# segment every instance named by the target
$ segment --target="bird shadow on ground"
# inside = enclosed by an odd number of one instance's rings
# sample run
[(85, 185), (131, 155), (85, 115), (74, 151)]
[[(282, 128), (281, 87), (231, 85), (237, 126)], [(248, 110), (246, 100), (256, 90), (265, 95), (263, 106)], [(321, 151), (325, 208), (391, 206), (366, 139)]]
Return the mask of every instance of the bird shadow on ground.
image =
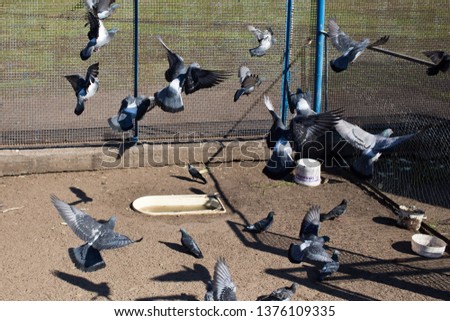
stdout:
[(111, 301), (110, 294), (111, 296), (111, 291), (108, 283), (102, 282), (98, 284), (92, 282), (86, 278), (80, 277), (70, 274), (55, 270), (50, 273), (60, 279), (70, 284), (78, 287), (86, 291), (95, 293), (96, 295), (90, 300), (95, 300), (99, 297), (103, 297)]
[(203, 191), (199, 189), (195, 188), (191, 188), (193, 187), (189, 188), (189, 190), (194, 194), (201, 195), (205, 195), (207, 194)]
[(174, 243), (170, 242), (160, 241), (158, 242), (165, 245), (168, 247), (173, 250), (184, 254), (191, 255), (181, 244)]
[(171, 175), (171, 177), (178, 178), (176, 179), (192, 182), (197, 182), (197, 183), (205, 185), (204, 183), (190, 178), (185, 176), (173, 175)]
[(80, 200), (78, 200), (68, 204), (72, 206), (82, 203), (86, 203), (94, 201), (93, 200), (91, 197), (87, 196), (87, 194), (82, 190), (76, 187), (72, 186), (68, 189)]
[(192, 282), (201, 281), (206, 284), (211, 278), (210, 273), (206, 267), (200, 264), (195, 263), (192, 268), (183, 265), (183, 270), (175, 272), (171, 272), (163, 275), (152, 277), (151, 279), (156, 281), (165, 282)]
[(151, 297), (139, 298), (138, 298), (134, 301), (199, 301), (195, 295), (183, 293), (179, 295), (159, 296)]

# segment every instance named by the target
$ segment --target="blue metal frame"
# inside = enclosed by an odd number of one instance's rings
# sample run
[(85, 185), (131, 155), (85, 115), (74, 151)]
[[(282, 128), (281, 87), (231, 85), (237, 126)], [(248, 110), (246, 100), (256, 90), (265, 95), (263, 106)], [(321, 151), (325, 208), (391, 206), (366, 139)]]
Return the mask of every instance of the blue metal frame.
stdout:
[(318, 114), (321, 110), (322, 84), (322, 80), (324, 57), (323, 59), (325, 36), (324, 32), (325, 18), (325, 10), (326, 0), (317, 0), (317, 24), (316, 28), (317, 32), (316, 39), (316, 51), (315, 74), (315, 79), (314, 102), (314, 111)]
[(290, 61), (290, 49), (292, 21), (293, 1), (291, 0), (286, 0), (286, 18), (285, 41), (285, 45), (284, 60), (283, 71), (284, 77), (282, 78), (281, 89), (282, 98), (281, 100), (280, 113), (282, 122), (286, 125), (287, 120), (288, 116), (288, 102), (286, 92), (286, 85), (290, 80), (290, 73), (289, 69)]
[[(139, 33), (138, 4), (138, 0), (134, 0), (134, 39), (133, 43), (134, 47), (134, 97), (138, 97), (138, 37)], [(139, 133), (138, 121), (136, 120), (135, 119), (134, 130), (134, 135), (132, 138), (132, 142), (137, 143), (139, 139), (138, 133)]]

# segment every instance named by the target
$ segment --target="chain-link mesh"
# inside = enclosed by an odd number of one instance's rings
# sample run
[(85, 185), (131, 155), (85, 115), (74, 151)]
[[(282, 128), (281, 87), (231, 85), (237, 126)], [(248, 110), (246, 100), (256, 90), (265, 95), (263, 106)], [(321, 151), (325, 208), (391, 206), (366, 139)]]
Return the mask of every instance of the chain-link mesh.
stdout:
[[(133, 1), (116, 1), (120, 6), (112, 16), (104, 21), (106, 28), (119, 27), (119, 31), (113, 41), (86, 61), (80, 59), (79, 52), (87, 44), (84, 1), (74, 0), (70, 1), (32, 0), (20, 4), (11, 0), (3, 0), (0, 4), (0, 35), (2, 44), (0, 70), (0, 111), (0, 147), (7, 148), (93, 144), (122, 139), (122, 135), (112, 131), (107, 124), (107, 118), (117, 113), (122, 99), (133, 92)], [(231, 77), (214, 88), (201, 90), (184, 98), (185, 110), (177, 114), (168, 114), (155, 107), (140, 123), (140, 141), (163, 141), (203, 139), (262, 137), (271, 125), (271, 119), (262, 101), (263, 93), (268, 94), (275, 105), (280, 103), (284, 44), (286, 1), (255, 1), (224, 0), (218, 1), (193, 0), (139, 0), (139, 94), (151, 95), (165, 86), (164, 72), (168, 65), (164, 50), (156, 39), (159, 34), (169, 47), (182, 56), (187, 63), (196, 61), (204, 68), (230, 71)], [(373, 133), (391, 127), (396, 135), (411, 133), (429, 124), (436, 125), (402, 146), (394, 155), (383, 155), (376, 164), (374, 182), (384, 190), (439, 205), (449, 207), (450, 154), (448, 150), (450, 137), (450, 73), (427, 76), (425, 66), (367, 50), (347, 71), (337, 74), (329, 70), (327, 95), (329, 109), (345, 108), (345, 118)], [(334, 16), (344, 31), (357, 40), (366, 37), (375, 40), (384, 35), (392, 36), (384, 48), (427, 60), (421, 50), (450, 50), (450, 36), (448, 26), (450, 19), (450, 3), (446, 0), (355, 1), (351, 0), (327, 1), (326, 17)], [(291, 56), (291, 88), (313, 89), (316, 1), (312, 0), (294, 1)], [(85, 76), (88, 65), (100, 62), (100, 88), (97, 94), (87, 102), (85, 111), (79, 116), (74, 115), (76, 100), (73, 89), (63, 76), (78, 73)], [(233, 94), (239, 86), (237, 71), (242, 62), (264, 79), (263, 84), (253, 93), (233, 103)], [(277, 42), (264, 57), (250, 57), (248, 49), (256, 46), (256, 40), (246, 28), (249, 23), (261, 29), (272, 26)], [(339, 55), (328, 43), (327, 60)], [(306, 37), (312, 37), (312, 46), (304, 46)]]

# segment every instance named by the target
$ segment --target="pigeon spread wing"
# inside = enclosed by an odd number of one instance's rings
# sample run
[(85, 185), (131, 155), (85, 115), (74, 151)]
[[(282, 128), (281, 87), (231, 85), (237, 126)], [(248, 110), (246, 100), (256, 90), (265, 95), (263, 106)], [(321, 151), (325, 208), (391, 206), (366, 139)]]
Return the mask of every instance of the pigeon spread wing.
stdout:
[(354, 46), (354, 42), (349, 35), (342, 31), (341, 29), (334, 18), (330, 18), (328, 21), (328, 35), (330, 38), (334, 47), (338, 50), (344, 53), (348, 51), (350, 48)]
[(350, 123), (344, 120), (340, 120), (335, 126), (336, 131), (349, 143), (354, 147), (361, 150), (365, 150), (374, 146), (376, 141), (376, 137), (372, 134), (365, 131), (358, 126)]
[(313, 235), (318, 236), (318, 234), (320, 227), (320, 208), (318, 205), (314, 205), (309, 209), (305, 215), (304, 219), (302, 221), (300, 231), (300, 239), (303, 241), (309, 239), (310, 235)]
[(214, 280), (213, 278), (214, 297), (215, 301), (237, 301), (236, 294), (236, 287), (232, 280), (231, 275), (227, 266), (224, 258), (220, 257), (216, 263), (214, 269)]
[(113, 230), (107, 229), (107, 230), (103, 232), (101, 236), (95, 241), (93, 245), (96, 249), (100, 251), (100, 250), (113, 249), (123, 247), (136, 242), (140, 242), (143, 238), (136, 240), (132, 240), (128, 237), (124, 235), (114, 232)]
[(443, 51), (423, 51), (423, 54), (429, 58), (430, 58), (433, 63), (437, 64), (441, 63), (443, 59), (445, 56), (445, 52)]
[(89, 10), (87, 14), (87, 18), (88, 22), (86, 25), (89, 25), (89, 31), (87, 35), (89, 40), (95, 38), (93, 39), (97, 39), (99, 37), (100, 21), (97, 16), (92, 12), (94, 11)]
[(174, 52), (165, 44), (160, 36), (156, 37), (167, 51), (167, 56), (169, 64), (169, 68), (166, 70), (165, 74), (165, 78), (167, 82), (170, 82), (176, 78), (181, 74), (184, 73), (185, 66), (184, 65), (184, 59), (180, 56)]
[(80, 75), (68, 75), (64, 77), (70, 82), (70, 83), (76, 94), (77, 93), (85, 86), (85, 79)]
[(78, 237), (84, 241), (89, 242), (93, 240), (96, 235), (100, 230), (102, 225), (90, 216), (84, 212), (58, 199), (55, 195), (51, 195), (51, 200), (60, 215), (67, 224), (73, 231)]
[(227, 74), (223, 71), (217, 71), (205, 70), (191, 65), (188, 69), (184, 85), (184, 90), (187, 95), (192, 93), (200, 89), (213, 87), (213, 86), (217, 85), (222, 82), (227, 78)]
[(93, 78), (97, 78), (99, 73), (99, 63), (95, 63), (88, 67), (88, 68), (85, 80), (86, 80), (86, 83), (89, 83), (91, 80), (92, 82), (96, 79)]

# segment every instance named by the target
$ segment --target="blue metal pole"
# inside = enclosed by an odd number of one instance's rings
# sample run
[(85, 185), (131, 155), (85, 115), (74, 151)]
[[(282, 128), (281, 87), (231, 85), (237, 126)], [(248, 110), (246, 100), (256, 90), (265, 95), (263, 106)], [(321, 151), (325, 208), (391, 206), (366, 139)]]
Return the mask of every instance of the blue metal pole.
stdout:
[(282, 82), (281, 87), (282, 97), (280, 111), (281, 118), (282, 122), (286, 125), (288, 114), (288, 102), (286, 92), (286, 87), (290, 80), (290, 73), (289, 69), (290, 61), (290, 49), (292, 22), (293, 0), (286, 0), (286, 22), (285, 39), (285, 43), (284, 62), (283, 71), (284, 77), (282, 78)]
[(318, 114), (321, 110), (322, 83), (323, 65), (323, 60), (325, 36), (323, 32), (325, 23), (325, 10), (326, 0), (317, 0), (317, 7), (316, 44), (316, 51), (315, 74), (315, 79), (314, 102), (314, 111)]
[[(134, 55), (134, 97), (138, 97), (138, 36), (139, 32), (138, 11), (138, 0), (134, 0)], [(137, 143), (139, 139), (138, 133), (139, 131), (138, 122), (139, 121), (135, 120), (134, 129), (134, 135), (132, 138), (132, 142)]]

